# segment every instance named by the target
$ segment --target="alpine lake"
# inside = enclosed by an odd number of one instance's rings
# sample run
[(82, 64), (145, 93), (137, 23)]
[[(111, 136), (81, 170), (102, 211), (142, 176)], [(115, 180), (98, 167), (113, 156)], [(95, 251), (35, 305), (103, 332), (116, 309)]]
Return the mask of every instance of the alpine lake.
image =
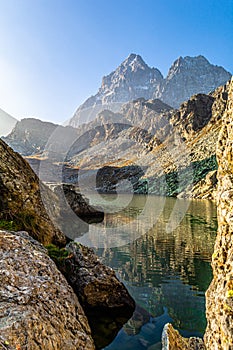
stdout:
[[(217, 217), (215, 204), (207, 200), (191, 200), (141, 195), (130, 195), (122, 194), (114, 195), (98, 194), (89, 196), (90, 204), (104, 210), (105, 216), (103, 223), (89, 224), (88, 230), (78, 241), (93, 248), (103, 263), (109, 266), (115, 271), (117, 276), (125, 285), (136, 303), (136, 308), (132, 317), (120, 330), (112, 342), (101, 349), (108, 350), (157, 350), (161, 349), (161, 336), (164, 325), (169, 322), (184, 336), (203, 336), (206, 327), (205, 308), (205, 293), (212, 279), (211, 259), (214, 249), (217, 227)], [(105, 327), (111, 327), (110, 323)]]

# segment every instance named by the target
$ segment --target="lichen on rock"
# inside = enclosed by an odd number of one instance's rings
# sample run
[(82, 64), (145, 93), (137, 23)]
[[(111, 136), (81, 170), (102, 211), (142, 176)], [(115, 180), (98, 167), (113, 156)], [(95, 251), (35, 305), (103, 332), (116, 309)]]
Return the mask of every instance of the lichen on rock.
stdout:
[(7, 349), (17, 349), (38, 350), (94, 350), (95, 348), (90, 329), (87, 319), (77, 297), (54, 263), (47, 254), (47, 250), (39, 243), (32, 238), (25, 232), (16, 232), (0, 231), (0, 243), (1, 263), (0, 278), (1, 276), (0, 295), (0, 339), (2, 344), (6, 344)]
[(233, 116), (233, 79), (227, 84), (228, 98), (227, 107), (223, 117), (223, 123), (217, 146), (217, 157), (219, 166), (218, 171), (218, 192), (217, 196), (218, 214), (218, 224), (219, 226), (215, 245), (215, 249), (212, 260), (213, 274), (213, 280), (206, 294), (206, 301), (207, 319), (208, 323), (205, 335), (205, 342), (208, 350), (228, 350), (233, 349), (233, 303), (232, 299), (233, 281), (233, 206)]

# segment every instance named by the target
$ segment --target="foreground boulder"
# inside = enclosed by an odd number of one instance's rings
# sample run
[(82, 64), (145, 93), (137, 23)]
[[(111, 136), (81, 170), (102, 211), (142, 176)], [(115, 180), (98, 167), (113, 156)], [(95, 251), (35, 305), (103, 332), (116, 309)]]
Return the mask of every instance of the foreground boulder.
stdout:
[(114, 271), (110, 268), (102, 264), (94, 253), (92, 249), (85, 247), (78, 243), (70, 242), (66, 249), (69, 253), (69, 256), (58, 263), (59, 268), (66, 278), (68, 282), (73, 288), (75, 292), (78, 296), (81, 304), (88, 318), (92, 331), (93, 338), (98, 349), (104, 348), (112, 340), (120, 329), (128, 320), (132, 315), (135, 308), (135, 303), (124, 286), (117, 278)]
[(5, 231), (0, 231), (1, 272), (0, 301), (0, 349), (9, 349), (46, 350), (91, 350), (95, 349), (87, 319), (79, 302), (77, 297), (61, 273), (57, 270), (56, 266), (47, 254), (47, 250), (24, 232), (18, 232), (14, 233)]
[[(38, 177), (33, 171), (27, 161), (22, 158), (18, 153), (16, 153), (0, 139), (0, 152), (1, 156), (0, 163), (0, 191), (1, 195), (0, 200), (0, 215), (1, 225), (3, 221), (14, 222), (14, 229), (22, 230), (26, 230), (37, 240), (43, 244), (53, 243), (59, 245), (65, 245), (66, 241), (64, 234), (59, 229), (55, 227), (50, 219), (51, 216), (55, 217), (59, 217), (59, 206), (54, 204), (58, 201), (55, 195), (45, 185), (41, 184)], [(41, 190), (43, 190), (44, 198), (49, 198), (50, 206), (45, 209), (44, 205), (41, 198)]]

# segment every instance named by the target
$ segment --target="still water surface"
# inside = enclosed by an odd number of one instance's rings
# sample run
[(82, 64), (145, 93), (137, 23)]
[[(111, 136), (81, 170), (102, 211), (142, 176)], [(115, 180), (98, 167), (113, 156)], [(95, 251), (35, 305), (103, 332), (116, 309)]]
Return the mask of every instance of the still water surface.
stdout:
[[(104, 222), (97, 225), (90, 226), (88, 236), (94, 238), (97, 231), (99, 236), (99, 229), (105, 230), (105, 235), (119, 235), (119, 241), (124, 245), (116, 244), (111, 247), (110, 241), (103, 240), (97, 244), (96, 251), (102, 262), (114, 269), (118, 277), (125, 285), (135, 300), (137, 305), (134, 315), (120, 331), (112, 343), (105, 348), (105, 350), (127, 350), (131, 349), (138, 350), (154, 350), (161, 349), (161, 335), (164, 324), (170, 322), (185, 336), (197, 335), (202, 336), (206, 326), (205, 311), (205, 299), (204, 294), (212, 278), (212, 272), (210, 263), (215, 241), (217, 225), (215, 205), (209, 201), (194, 200), (190, 201), (171, 198), (162, 199), (155, 196), (150, 196), (149, 206), (144, 205), (148, 199), (141, 195), (135, 196), (129, 201), (126, 195), (120, 195), (116, 203), (116, 197), (109, 195), (90, 199), (91, 204), (102, 205), (108, 201), (110, 207), (115, 209), (106, 214)], [(179, 225), (173, 230), (168, 230), (168, 224), (171, 220), (172, 210), (174, 218), (174, 209), (175, 207), (175, 216), (179, 218), (173, 227), (180, 221)], [(126, 238), (127, 232), (130, 238), (128, 243)]]

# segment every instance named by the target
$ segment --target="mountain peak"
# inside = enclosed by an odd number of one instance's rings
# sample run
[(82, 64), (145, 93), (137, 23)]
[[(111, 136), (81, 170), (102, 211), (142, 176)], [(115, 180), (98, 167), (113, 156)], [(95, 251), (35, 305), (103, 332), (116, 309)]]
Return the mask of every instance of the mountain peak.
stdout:
[(128, 62), (130, 63), (134, 61), (143, 62), (145, 64), (146, 64), (142, 58), (139, 54), (131, 53), (125, 60), (124, 62)]
[(94, 118), (102, 109), (111, 109), (115, 112), (119, 111), (121, 104), (130, 101), (140, 98), (151, 99), (160, 99), (165, 103), (173, 107), (178, 108), (181, 103), (197, 93), (208, 93), (217, 87), (226, 83), (232, 75), (222, 67), (219, 67), (212, 64), (202, 55), (194, 57), (188, 56), (177, 58), (170, 68), (167, 77), (163, 78), (161, 72), (156, 68), (148, 66), (140, 55), (135, 53), (130, 53), (128, 57), (113, 71), (102, 79), (102, 83), (97, 93), (86, 100), (77, 110), (70, 122), (70, 125), (75, 126)]
[(131, 53), (121, 64), (118, 68), (119, 69), (126, 69), (134, 72), (135, 71), (140, 70), (151, 69), (145, 62), (140, 55), (133, 53)]
[(158, 87), (154, 94), (154, 98), (158, 98), (169, 105), (178, 108), (183, 101), (188, 100), (193, 94), (202, 93), (206, 94), (213, 90), (217, 87), (226, 83), (232, 75), (222, 67), (211, 64), (203, 55), (194, 56), (194, 57), (188, 56), (183, 57), (181, 56), (176, 59), (170, 68), (166, 78)]
[(202, 55), (192, 57), (190, 56), (181, 57), (183, 56), (178, 57), (173, 63), (169, 71), (168, 76), (171, 74), (177, 73), (177, 69), (181, 68), (188, 69), (189, 69), (196, 66), (211, 66), (210, 62)]

